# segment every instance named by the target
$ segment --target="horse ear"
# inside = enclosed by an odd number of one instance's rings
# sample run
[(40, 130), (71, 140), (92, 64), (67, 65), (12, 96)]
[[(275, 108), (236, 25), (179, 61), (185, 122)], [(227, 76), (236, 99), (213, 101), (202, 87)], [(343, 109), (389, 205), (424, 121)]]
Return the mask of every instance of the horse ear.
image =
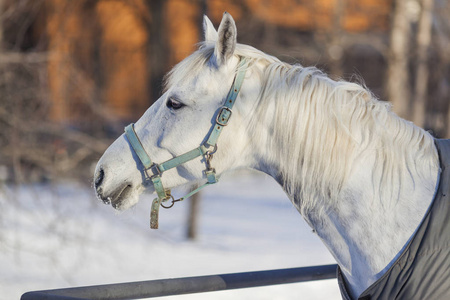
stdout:
[(235, 22), (231, 15), (225, 12), (219, 26), (218, 33), (218, 39), (216, 43), (215, 50), (215, 57), (218, 65), (225, 63), (234, 53), (237, 41), (237, 31), (236, 27)]
[(213, 42), (215, 43), (218, 39), (218, 34), (209, 18), (205, 15), (204, 14), (203, 22), (204, 38), (205, 42)]

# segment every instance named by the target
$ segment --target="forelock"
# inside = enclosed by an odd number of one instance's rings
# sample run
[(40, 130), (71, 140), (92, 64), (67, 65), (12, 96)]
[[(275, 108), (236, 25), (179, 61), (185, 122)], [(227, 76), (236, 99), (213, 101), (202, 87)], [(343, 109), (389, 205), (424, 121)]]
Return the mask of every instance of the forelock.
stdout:
[(166, 76), (164, 82), (164, 91), (166, 91), (172, 86), (176, 84), (184, 81), (188, 78), (198, 75), (202, 69), (205, 65), (209, 63), (210, 59), (214, 52), (214, 45), (207, 43), (201, 43), (199, 49), (187, 57), (175, 66)]

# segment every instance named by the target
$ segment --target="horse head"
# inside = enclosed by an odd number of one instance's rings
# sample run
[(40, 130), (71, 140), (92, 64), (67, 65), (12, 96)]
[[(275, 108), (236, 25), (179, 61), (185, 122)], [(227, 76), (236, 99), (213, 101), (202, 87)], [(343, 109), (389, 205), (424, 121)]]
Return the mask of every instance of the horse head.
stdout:
[[(230, 169), (245, 167), (251, 161), (246, 130), (244, 128), (245, 117), (248, 113), (243, 107), (243, 99), (256, 97), (258, 92), (257, 82), (250, 79), (236, 96), (239, 97), (232, 119), (223, 133), (215, 143), (209, 141), (214, 134), (215, 126), (222, 127), (216, 123), (223, 113), (229, 119), (231, 112), (230, 108), (222, 109), (239, 69), (245, 68), (239, 56), (235, 53), (237, 32), (234, 20), (229, 14), (225, 12), (217, 32), (208, 17), (204, 16), (204, 27), (205, 39), (198, 50), (182, 61), (169, 72), (164, 93), (129, 130), (133, 136), (122, 134), (106, 151), (97, 164), (94, 183), (98, 198), (120, 210), (126, 209), (138, 202), (140, 194), (145, 190), (159, 193), (155, 185), (161, 185), (166, 190), (183, 185), (195, 183), (205, 179), (205, 168), (212, 170), (212, 165), (217, 176)], [(199, 149), (199, 156), (177, 165), (159, 176), (159, 184), (150, 181), (156, 173), (150, 174), (131, 141), (133, 137), (150, 159), (157, 164), (172, 160), (194, 149)], [(213, 151), (214, 155), (213, 163), (211, 160)]]

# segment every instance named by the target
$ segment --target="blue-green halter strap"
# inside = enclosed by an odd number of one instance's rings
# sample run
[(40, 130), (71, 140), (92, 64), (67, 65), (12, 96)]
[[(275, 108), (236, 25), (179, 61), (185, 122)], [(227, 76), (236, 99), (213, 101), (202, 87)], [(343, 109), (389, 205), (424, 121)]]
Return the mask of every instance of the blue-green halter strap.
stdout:
[[(144, 172), (146, 177), (146, 181), (150, 180), (154, 187), (158, 197), (153, 200), (150, 215), (150, 226), (153, 230), (158, 228), (158, 222), (159, 206), (167, 208), (173, 207), (174, 203), (190, 197), (205, 187), (219, 181), (214, 168), (211, 167), (211, 162), (213, 155), (217, 149), (217, 141), (223, 129), (228, 123), (232, 113), (232, 108), (236, 100), (244, 80), (247, 67), (245, 58), (241, 58), (233, 84), (228, 94), (224, 105), (218, 110), (215, 122), (207, 139), (202, 145), (190, 151), (173, 158), (158, 165), (152, 161), (144, 148), (134, 129), (134, 123), (125, 127), (125, 133), (129, 143), (138, 157), (144, 167)], [(206, 168), (204, 172), (207, 182), (179, 199), (175, 200), (171, 194), (170, 190), (166, 190), (162, 183), (161, 177), (163, 172), (176, 167), (200, 156), (205, 157)], [(171, 199), (172, 203), (168, 206), (161, 204)]]

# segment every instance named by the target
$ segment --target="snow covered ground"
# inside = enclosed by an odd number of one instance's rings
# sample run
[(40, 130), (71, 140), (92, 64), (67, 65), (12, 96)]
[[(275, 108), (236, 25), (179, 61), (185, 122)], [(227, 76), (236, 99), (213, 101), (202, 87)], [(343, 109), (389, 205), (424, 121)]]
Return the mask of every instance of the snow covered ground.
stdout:
[[(223, 178), (219, 184), (207, 188), (202, 193), (199, 236), (196, 241), (187, 241), (185, 235), (188, 203), (178, 203), (170, 210), (160, 209), (160, 230), (149, 230), (149, 209), (153, 195), (144, 195), (138, 205), (131, 210), (118, 214), (110, 206), (106, 206), (95, 199), (93, 190), (74, 184), (42, 185), (0, 188), (0, 299), (18, 299), (26, 291), (169, 278), (286, 268), (336, 263), (320, 241), (312, 232), (275, 182), (271, 179), (260, 174), (239, 173)], [(171, 297), (163, 299), (341, 299), (335, 279), (315, 282), (302, 283)]]

